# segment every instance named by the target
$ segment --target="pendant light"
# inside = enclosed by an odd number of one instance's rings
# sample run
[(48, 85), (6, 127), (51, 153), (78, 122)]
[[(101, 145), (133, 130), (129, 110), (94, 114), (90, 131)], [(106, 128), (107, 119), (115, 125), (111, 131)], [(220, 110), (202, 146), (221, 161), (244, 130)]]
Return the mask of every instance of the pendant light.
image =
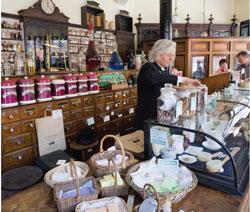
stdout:
[(177, 8), (178, 10), (177, 4), (177, 0), (175, 0), (175, 9), (173, 10), (175, 10), (174, 14), (172, 18), (172, 23), (176, 24), (177, 23), (181, 23), (181, 19), (179, 15), (177, 13)]

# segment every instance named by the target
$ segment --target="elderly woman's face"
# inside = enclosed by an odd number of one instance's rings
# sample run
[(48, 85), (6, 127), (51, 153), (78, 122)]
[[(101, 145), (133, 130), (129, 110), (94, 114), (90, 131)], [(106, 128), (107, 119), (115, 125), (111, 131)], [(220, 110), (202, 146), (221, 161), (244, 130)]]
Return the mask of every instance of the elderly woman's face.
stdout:
[(165, 53), (161, 55), (160, 55), (158, 63), (163, 67), (166, 67), (173, 63), (175, 59), (175, 51), (174, 51), (170, 53)]

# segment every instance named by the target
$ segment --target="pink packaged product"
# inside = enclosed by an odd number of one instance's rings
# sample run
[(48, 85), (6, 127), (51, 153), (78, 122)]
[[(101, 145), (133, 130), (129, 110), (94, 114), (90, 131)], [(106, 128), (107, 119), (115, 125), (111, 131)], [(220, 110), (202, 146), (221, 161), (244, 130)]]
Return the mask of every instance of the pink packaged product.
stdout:
[(99, 89), (100, 91), (99, 87), (97, 74), (93, 72), (90, 72), (88, 75), (89, 90), (89, 94), (92, 94), (99, 93)]
[(66, 98), (65, 93), (65, 80), (61, 79), (56, 79), (58, 80), (52, 80), (52, 99), (54, 100)]
[(10, 78), (5, 78), (1, 83), (1, 106), (2, 108), (18, 106), (17, 95), (16, 86), (16, 82), (13, 80), (8, 79)]
[(65, 92), (67, 97), (74, 97), (78, 95), (77, 90), (77, 80), (76, 76), (71, 75), (73, 74), (68, 74), (70, 75), (65, 76)]
[(88, 93), (88, 76), (85, 74), (80, 74), (78, 77), (78, 94), (81, 95), (87, 95)]
[(36, 103), (35, 96), (35, 87), (34, 80), (30, 79), (29, 80), (27, 76), (25, 76), (23, 80), (22, 78), (19, 82), (19, 86), (18, 84), (19, 90), (19, 101), (21, 105), (32, 104), (32, 103)]
[(50, 101), (52, 100), (51, 91), (51, 82), (49, 78), (47, 78), (43, 75), (38, 79), (36, 81), (36, 87), (37, 101), (40, 102), (46, 101)]

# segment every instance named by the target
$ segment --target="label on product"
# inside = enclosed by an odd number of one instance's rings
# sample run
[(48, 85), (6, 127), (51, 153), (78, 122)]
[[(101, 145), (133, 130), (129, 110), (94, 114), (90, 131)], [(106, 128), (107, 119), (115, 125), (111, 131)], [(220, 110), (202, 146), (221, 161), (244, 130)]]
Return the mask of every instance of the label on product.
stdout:
[(103, 122), (107, 122), (110, 121), (110, 117), (111, 116), (107, 115), (103, 117)]
[(62, 118), (63, 117), (62, 110), (63, 109), (59, 109), (57, 110), (53, 110), (52, 113), (52, 117), (55, 118)]
[(116, 149), (116, 147), (114, 146), (111, 147), (106, 150), (109, 151), (115, 151)]
[(196, 111), (196, 103), (197, 105), (196, 101), (196, 97), (191, 97), (191, 111)]
[(88, 88), (87, 84), (81, 84), (83, 85), (79, 85), (79, 89), (86, 88)]
[(182, 116), (182, 107), (183, 103), (180, 99), (178, 102), (177, 100), (176, 109), (176, 115), (177, 119), (181, 114)]
[(150, 131), (150, 143), (155, 144), (166, 145), (168, 133), (164, 131), (157, 129), (151, 128)]
[(60, 86), (55, 89), (57, 93), (58, 92), (61, 91), (65, 91), (65, 87), (64, 86)]
[(17, 96), (17, 93), (14, 91), (10, 91), (3, 94), (3, 96), (4, 100), (6, 97), (8, 97), (12, 95)]
[(170, 166), (174, 166), (179, 167), (179, 160), (167, 159), (158, 159), (158, 164), (161, 165)]
[(51, 92), (51, 88), (49, 87), (45, 87), (38, 90), (39, 93), (47, 92), (45, 91)]
[(24, 90), (22, 93), (22, 96), (24, 96), (28, 94), (34, 94), (36, 92), (32, 89), (26, 89), (28, 90)]
[(129, 110), (129, 114), (133, 114), (134, 112), (134, 108), (130, 108)]
[(57, 165), (62, 165), (66, 163), (66, 160), (58, 160), (56, 164)]
[(114, 116), (114, 111), (112, 111), (111, 114), (111, 116)]
[(69, 86), (68, 90), (69, 88), (69, 92), (70, 91), (74, 89), (77, 89), (77, 86), (76, 85), (73, 85)]
[(92, 118), (88, 118), (86, 121), (88, 126), (90, 126), (94, 124), (95, 123), (94, 118), (95, 117), (90, 117)]

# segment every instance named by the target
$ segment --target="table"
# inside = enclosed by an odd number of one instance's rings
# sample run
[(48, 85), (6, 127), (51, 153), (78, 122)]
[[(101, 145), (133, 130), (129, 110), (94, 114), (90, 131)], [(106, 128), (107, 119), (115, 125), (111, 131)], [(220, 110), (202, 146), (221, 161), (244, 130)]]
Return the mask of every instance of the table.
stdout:
[[(230, 195), (199, 185), (180, 202), (177, 204), (173, 205), (173, 212), (177, 212), (181, 209), (187, 212), (192, 212), (190, 211), (199, 212), (245, 212), (249, 211), (249, 189), (248, 187), (243, 197)], [(5, 212), (13, 212), (11, 211), (20, 212), (34, 211), (39, 212), (57, 212), (56, 204), (53, 198), (53, 193), (52, 189), (43, 182), (42, 182), (15, 195), (7, 199), (2, 202), (2, 211)]]

